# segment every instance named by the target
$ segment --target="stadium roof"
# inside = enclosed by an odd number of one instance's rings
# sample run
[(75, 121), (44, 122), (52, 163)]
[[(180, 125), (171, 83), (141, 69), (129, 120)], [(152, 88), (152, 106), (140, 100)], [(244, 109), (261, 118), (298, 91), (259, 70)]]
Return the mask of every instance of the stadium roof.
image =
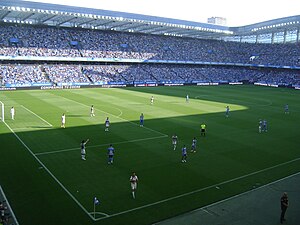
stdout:
[(14, 0), (1, 0), (0, 5), (0, 23), (32, 24), (37, 25), (44, 25), (60, 27), (78, 27), (92, 29), (107, 30), (162, 35), (209, 39), (220, 39), (227, 36), (238, 36), (277, 32), (289, 29), (300, 30), (300, 16), (294, 16), (267, 21), (250, 25), (239, 27), (230, 27), (189, 21), (166, 18), (136, 14), (112, 11), (61, 5), (54, 4), (42, 3)]

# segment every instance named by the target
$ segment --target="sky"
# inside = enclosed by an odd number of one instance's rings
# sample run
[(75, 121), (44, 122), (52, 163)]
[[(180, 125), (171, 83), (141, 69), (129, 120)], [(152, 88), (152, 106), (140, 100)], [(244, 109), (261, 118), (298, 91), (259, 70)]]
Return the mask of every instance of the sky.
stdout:
[(300, 15), (300, 0), (276, 0), (250, 0), (246, 1), (242, 0), (29, 0), (31, 1), (58, 4), (108, 10), (125, 12), (178, 19), (206, 23), (208, 17), (223, 17), (227, 19), (227, 25), (231, 27), (238, 26), (242, 26), (265, 21), (290, 16)]

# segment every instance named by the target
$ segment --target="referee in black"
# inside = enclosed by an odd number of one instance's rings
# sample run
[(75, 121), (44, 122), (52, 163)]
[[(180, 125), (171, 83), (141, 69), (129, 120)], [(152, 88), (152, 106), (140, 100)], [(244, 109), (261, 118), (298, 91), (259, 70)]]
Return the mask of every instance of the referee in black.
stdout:
[(281, 212), (280, 221), (282, 225), (283, 221), (285, 221), (285, 214), (287, 209), (289, 205), (288, 198), (288, 196), (286, 192), (284, 192), (281, 198)]

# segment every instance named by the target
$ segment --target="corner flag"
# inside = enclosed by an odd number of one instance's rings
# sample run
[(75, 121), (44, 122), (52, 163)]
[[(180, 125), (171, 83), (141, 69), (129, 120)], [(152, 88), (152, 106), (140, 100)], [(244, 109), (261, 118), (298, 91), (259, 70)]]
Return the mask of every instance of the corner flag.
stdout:
[(94, 197), (94, 205), (99, 205), (100, 203), (100, 201), (96, 198), (98, 197)]
[(100, 201), (96, 198), (98, 197), (94, 197), (93, 201), (94, 209), (94, 217), (95, 219), (96, 211), (96, 205), (99, 205), (100, 203)]

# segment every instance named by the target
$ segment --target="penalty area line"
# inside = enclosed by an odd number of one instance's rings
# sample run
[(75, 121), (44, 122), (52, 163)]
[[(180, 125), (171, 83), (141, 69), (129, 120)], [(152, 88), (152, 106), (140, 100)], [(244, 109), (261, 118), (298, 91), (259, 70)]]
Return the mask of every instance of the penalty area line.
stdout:
[[(134, 126), (139, 126), (139, 124), (133, 122), (128, 120), (121, 117), (119, 116), (123, 113), (119, 108), (112, 106), (109, 107), (117, 109), (122, 113), (118, 115), (118, 116), (111, 113), (109, 113), (105, 111), (95, 108), (95, 110), (99, 111), (103, 113), (105, 113), (109, 115), (122, 120), (131, 124), (136, 125)], [(67, 98), (63, 96), (60, 96), (60, 97), (65, 99), (76, 103), (86, 107), (91, 107), (83, 103)], [(155, 132), (162, 135), (168, 135), (161, 132), (147, 127), (143, 127), (143, 128), (153, 132)]]
[[(117, 144), (122, 144), (138, 142), (150, 140), (164, 138), (168, 137), (168, 135), (165, 135), (161, 136), (148, 138), (138, 139), (125, 141), (110, 143), (95, 145), (91, 145), (86, 148), (93, 148), (97, 147), (108, 146), (110, 144), (116, 145)], [(79, 147), (75, 147), (77, 148), (61, 149), (63, 150), (51, 151), (45, 152), (35, 153), (36, 156), (40, 155), (44, 155), (51, 154), (67, 152), (72, 151), (78, 150), (81, 148)]]
[(34, 115), (44, 122), (51, 127), (52, 127), (54, 126), (47, 121), (32, 111), (25, 107), (26, 106), (21, 105), (21, 107), (22, 107), (26, 110)]

